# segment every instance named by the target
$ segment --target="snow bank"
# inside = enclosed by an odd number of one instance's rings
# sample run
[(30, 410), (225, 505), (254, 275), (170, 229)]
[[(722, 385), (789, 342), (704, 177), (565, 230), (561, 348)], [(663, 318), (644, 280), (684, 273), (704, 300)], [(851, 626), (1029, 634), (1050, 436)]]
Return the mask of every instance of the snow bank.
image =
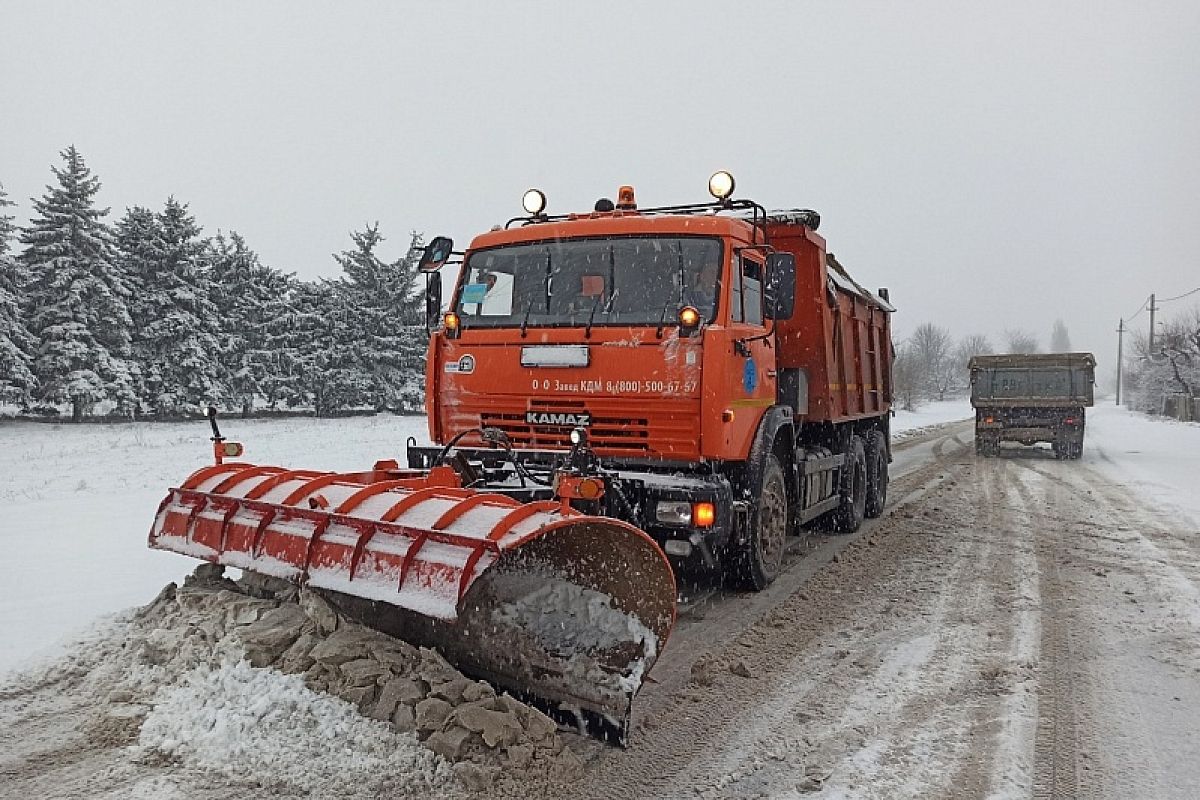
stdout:
[(916, 435), (930, 428), (950, 422), (975, 418), (975, 412), (968, 397), (944, 401), (930, 402), (913, 411), (896, 409), (896, 414), (892, 422), (892, 434), (904, 439), (906, 435)]
[(452, 777), (447, 763), (419, 744), (413, 734), (396, 734), (388, 724), (363, 718), (351, 704), (308, 690), (302, 677), (252, 667), (245, 661), (228, 658), (216, 666), (202, 664), (183, 676), (182, 682), (159, 691), (140, 731), (139, 747), (180, 759), (186, 764), (240, 778), (264, 774), (314, 796), (333, 797), (346, 782), (357, 786), (358, 790), (390, 796), (423, 796)]
[(1084, 460), (1089, 466), (1122, 483), (1135, 483), (1144, 496), (1179, 509), (1192, 517), (1193, 522), (1200, 523), (1200, 423), (1187, 423), (1161, 417), (1152, 417), (1121, 407), (1110, 405), (1107, 401), (1087, 411)]

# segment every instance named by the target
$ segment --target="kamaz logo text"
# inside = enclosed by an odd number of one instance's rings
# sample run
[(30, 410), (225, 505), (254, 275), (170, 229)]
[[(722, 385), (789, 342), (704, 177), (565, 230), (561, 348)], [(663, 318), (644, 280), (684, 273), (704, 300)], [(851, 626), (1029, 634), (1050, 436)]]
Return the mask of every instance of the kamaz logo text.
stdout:
[(572, 413), (526, 411), (525, 420), (527, 424), (540, 425), (550, 425), (580, 427), (588, 427), (591, 423), (591, 414), (586, 412)]

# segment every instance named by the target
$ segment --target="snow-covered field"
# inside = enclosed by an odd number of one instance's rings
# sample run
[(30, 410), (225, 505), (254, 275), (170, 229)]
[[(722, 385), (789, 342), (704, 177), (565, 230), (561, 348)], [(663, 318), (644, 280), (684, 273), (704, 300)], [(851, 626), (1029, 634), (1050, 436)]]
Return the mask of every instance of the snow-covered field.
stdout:
[[(146, 539), (153, 516), (168, 487), (180, 484), (192, 471), (212, 462), (207, 422), (75, 426), (0, 420), (0, 504), (0, 553), (0, 673), (49, 654), (63, 637), (85, 632), (98, 617), (148, 602), (165, 583), (179, 580), (196, 566), (193, 559), (147, 548)], [(384, 416), (337, 419), (222, 420), (222, 434), (246, 445), (245, 461), (341, 471), (370, 468), (377, 459), (403, 459), (408, 436), (427, 442), (426, 418)]]

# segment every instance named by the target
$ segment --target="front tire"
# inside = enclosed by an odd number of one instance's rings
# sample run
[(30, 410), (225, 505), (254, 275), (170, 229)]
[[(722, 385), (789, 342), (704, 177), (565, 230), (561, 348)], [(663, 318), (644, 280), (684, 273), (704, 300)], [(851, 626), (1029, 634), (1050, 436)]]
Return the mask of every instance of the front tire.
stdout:
[(777, 456), (772, 453), (767, 456), (753, 524), (737, 555), (736, 572), (736, 581), (740, 587), (756, 591), (762, 591), (775, 580), (781, 569), (788, 526), (788, 503), (784, 472)]

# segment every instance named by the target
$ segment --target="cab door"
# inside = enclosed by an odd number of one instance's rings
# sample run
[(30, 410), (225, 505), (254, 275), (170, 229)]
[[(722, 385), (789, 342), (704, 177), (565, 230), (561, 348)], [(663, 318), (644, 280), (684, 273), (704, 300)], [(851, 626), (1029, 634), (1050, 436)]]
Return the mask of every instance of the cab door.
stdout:
[(773, 344), (765, 335), (767, 331), (763, 298), (765, 264), (762, 255), (755, 250), (734, 251), (730, 273), (730, 325), (731, 369), (727, 384), (731, 390), (727, 402), (734, 416), (733, 423), (727, 426), (730, 436), (726, 444), (734, 453), (747, 454), (763, 412), (776, 402), (776, 362)]

